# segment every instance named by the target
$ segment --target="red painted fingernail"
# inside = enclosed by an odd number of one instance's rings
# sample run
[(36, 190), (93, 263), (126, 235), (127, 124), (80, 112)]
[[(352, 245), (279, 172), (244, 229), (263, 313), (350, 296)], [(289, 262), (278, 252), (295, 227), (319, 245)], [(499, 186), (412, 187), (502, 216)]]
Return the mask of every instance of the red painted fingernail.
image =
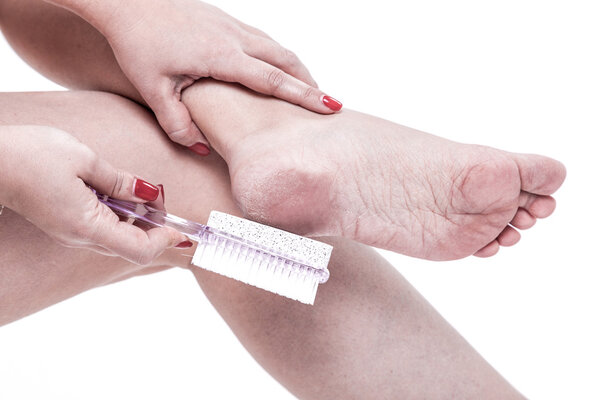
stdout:
[(197, 143), (193, 145), (188, 148), (200, 156), (208, 156), (211, 152), (208, 146), (202, 143)]
[(193, 246), (193, 243), (191, 241), (187, 240), (185, 241), (184, 241), (175, 246), (177, 248), (189, 248)]
[(330, 109), (337, 112), (338, 111), (342, 109), (342, 103), (335, 99), (329, 96), (325, 95), (321, 96), (321, 101)]
[(139, 198), (148, 201), (153, 201), (157, 199), (160, 193), (159, 188), (141, 179), (136, 178), (134, 186), (134, 194)]

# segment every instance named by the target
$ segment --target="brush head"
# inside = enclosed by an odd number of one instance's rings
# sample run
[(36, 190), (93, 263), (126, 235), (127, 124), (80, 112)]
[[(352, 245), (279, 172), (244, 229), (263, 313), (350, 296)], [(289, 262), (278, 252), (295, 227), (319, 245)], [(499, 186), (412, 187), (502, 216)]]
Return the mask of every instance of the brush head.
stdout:
[(330, 277), (327, 267), (333, 246), (225, 213), (212, 211), (207, 224), (208, 228), (200, 234), (199, 244), (192, 260), (192, 264), (307, 304), (313, 304), (319, 283), (323, 283)]

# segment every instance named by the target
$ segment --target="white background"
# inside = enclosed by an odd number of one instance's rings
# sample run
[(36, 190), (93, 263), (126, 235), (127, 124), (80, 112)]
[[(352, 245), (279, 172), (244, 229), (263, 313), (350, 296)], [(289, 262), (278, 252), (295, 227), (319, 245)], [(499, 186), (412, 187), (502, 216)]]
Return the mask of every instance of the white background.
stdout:
[[(597, 144), (600, 104), (599, 14), (593, 1), (394, 1), (373, 0), (366, 2), (307, 0), (296, 2), (270, 0), (228, 1), (215, 3), (234, 16), (262, 29), (301, 56), (323, 89), (347, 106), (458, 141), (485, 144), (515, 151), (541, 153), (562, 160), (568, 168), (568, 179), (556, 197), (559, 205), (554, 215), (524, 233), (518, 246), (503, 250), (492, 259), (468, 259), (445, 263), (426, 262), (388, 253), (384, 254), (468, 340), (516, 387), (532, 399), (600, 399), (600, 354), (598, 229), (599, 173)], [(192, 278), (182, 271), (171, 271), (94, 290), (0, 329), (0, 399), (165, 399), (293, 398), (251, 359), (207, 301)], [(0, 91), (25, 91), (61, 89), (30, 70), (2, 40), (0, 44)]]

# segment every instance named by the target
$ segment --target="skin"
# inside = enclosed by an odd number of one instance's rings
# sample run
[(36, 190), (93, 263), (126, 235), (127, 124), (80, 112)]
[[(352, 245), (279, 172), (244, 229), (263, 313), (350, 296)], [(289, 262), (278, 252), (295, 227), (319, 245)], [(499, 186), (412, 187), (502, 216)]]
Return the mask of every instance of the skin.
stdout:
[[(138, 264), (147, 264), (166, 249), (188, 241), (185, 236), (173, 229), (157, 228), (146, 231), (123, 222), (109, 208), (102, 204), (86, 185), (90, 185), (100, 192), (119, 199), (141, 203), (147, 202), (138, 196), (134, 189), (140, 180), (132, 174), (115, 168), (91, 149), (66, 132), (51, 127), (32, 125), (0, 126), (0, 170), (12, 172), (0, 175), (0, 203), (27, 219), (48, 235), (66, 246), (86, 248), (110, 255), (118, 255)], [(156, 196), (149, 205), (162, 208), (156, 201), (160, 195), (160, 189), (153, 186)]]
[[(371, 398), (376, 394), (377, 398), (520, 398), (519, 394), (504, 381), (390, 266), (365, 247), (340, 239), (330, 239), (336, 248), (330, 268), (336, 277), (320, 289), (315, 308), (309, 308), (197, 269), (194, 273), (211, 301), (234, 330), (244, 345), (264, 367), (300, 398)], [(98, 104), (93, 99), (77, 98), (69, 104), (64, 97), (53, 103), (49, 95), (38, 101), (28, 94), (19, 103), (14, 96), (6, 102), (12, 124), (33, 123), (31, 119), (40, 118), (45, 122), (36, 122), (65, 129), (87, 143), (84, 131), (90, 130), (89, 145), (118, 166), (131, 163), (130, 168), (140, 168), (145, 163), (149, 174), (165, 178), (181, 190), (174, 194), (170, 210), (188, 218), (204, 221), (210, 207), (233, 213), (241, 213), (235, 208), (231, 192), (221, 198), (216, 195), (220, 186), (229, 191), (229, 182), (221, 183), (190, 174), (193, 169), (212, 176), (205, 164), (181, 163), (187, 156), (181, 153), (170, 153), (168, 149), (149, 139), (151, 130), (146, 132), (138, 119), (128, 124), (121, 112), (127, 109), (124, 103), (112, 108), (108, 102)], [(67, 272), (52, 276), (60, 267), (50, 268), (46, 265), (35, 268), (31, 276), (19, 261), (22, 254), (11, 252), (9, 262), (1, 265), (17, 265), (19, 274), (9, 270), (5, 276), (17, 289), (6, 292), (17, 296), (17, 301), (5, 298), (10, 304), (35, 304), (25, 309), (30, 312), (91, 287), (135, 275), (140, 270), (120, 260), (101, 258), (99, 263), (62, 254), (50, 266), (68, 265)], [(245, 94), (236, 88), (222, 86), (224, 95), (209, 101), (201, 97), (221, 88), (200, 85), (189, 92), (189, 107), (203, 105), (221, 110), (232, 101), (246, 101)], [(117, 152), (109, 143), (99, 143), (97, 137), (113, 131), (140, 135), (139, 139), (130, 138), (125, 146), (114, 139), (126, 154)], [(179, 254), (169, 251), (153, 264), (153, 268), (183, 264)], [(111, 81), (119, 88), (129, 87), (120, 76), (101, 75), (89, 78), (93, 85)], [(77, 286), (79, 264), (70, 264), (75, 260), (102, 272), (98, 282), (90, 271), (79, 278), (84, 285)], [(28, 285), (39, 285), (48, 298), (38, 301), (28, 300)], [(162, 166), (158, 172), (150, 157), (164, 158), (173, 154), (173, 169)], [(99, 112), (106, 112), (118, 125), (97, 127), (81, 122), (103, 120), (106, 124), (110, 118), (100, 118)], [(90, 50), (92, 61), (100, 61), (110, 68), (112, 58)], [(202, 190), (198, 198), (190, 194), (189, 181), (211, 191)], [(130, 156), (141, 149), (145, 157), (143, 161)], [(13, 213), (13, 228), (19, 228), (19, 216)], [(86, 114), (77, 104), (91, 107), (91, 114)], [(226, 165), (219, 159), (222, 173), (226, 176)], [(207, 198), (212, 196), (214, 202), (205, 207)], [(60, 114), (67, 104), (69, 115)], [(232, 114), (231, 118), (239, 124), (239, 116)], [(25, 224), (24, 232), (36, 228)], [(106, 153), (98, 146), (110, 146)], [(48, 278), (39, 282), (43, 273)], [(257, 109), (269, 110), (258, 104)], [(154, 127), (157, 138), (161, 133)], [(306, 386), (307, 380), (316, 384)], [(39, 57), (32, 51), (32, 59)], [(109, 133), (106, 142), (111, 142)], [(77, 115), (76, 121), (69, 119)]]
[[(434, 260), (449, 260), (473, 255), (492, 256), (501, 247), (518, 243), (520, 236), (515, 228), (528, 229), (540, 218), (548, 217), (555, 209), (555, 200), (550, 195), (559, 188), (565, 177), (564, 165), (543, 156), (510, 153), (488, 147), (461, 144), (350, 110), (326, 117), (316, 115), (274, 99), (252, 93), (238, 86), (205, 81), (197, 84), (184, 93), (183, 99), (193, 111), (192, 115), (228, 163), (234, 197), (248, 218), (306, 235), (341, 236), (411, 256)], [(226, 108), (227, 101), (237, 107)]]
[[(314, 306), (308, 306), (196, 268), (192, 271), (206, 295), (248, 350), (263, 367), (299, 398), (316, 399), (344, 398), (353, 399), (438, 398), (507, 399), (523, 398), (477, 354), (458, 334), (400, 275), (394, 268), (368, 247), (340, 238), (324, 240), (334, 246), (329, 281), (320, 287)], [(117, 168), (134, 171), (156, 182), (164, 182), (168, 210), (185, 218), (205, 222), (211, 209), (242, 215), (233, 200), (226, 163), (215, 154), (202, 160), (168, 140), (149, 112), (129, 101), (115, 95), (91, 92), (0, 94), (0, 125), (42, 125), (68, 132)], [(3, 244), (0, 260), (0, 324), (8, 323), (86, 290), (133, 276), (175, 266), (187, 268), (193, 250), (168, 250), (145, 269), (117, 257), (108, 257), (83, 249), (65, 248), (15, 212), (6, 209), (0, 218), (0, 240)]]
[(187, 146), (192, 146), (198, 143), (209, 144), (192, 121), (188, 109), (180, 100), (181, 92), (199, 78), (207, 77), (230, 82), (238, 82), (261, 93), (276, 96), (314, 111), (324, 113), (334, 112), (321, 100), (325, 94), (319, 90), (307, 69), (293, 53), (281, 46), (263, 32), (233, 18), (214, 6), (195, 0), (148, 1), (144, 0), (121, 1), (117, 0), (53, 0), (49, 2), (72, 11), (87, 21), (102, 33), (109, 43), (123, 72), (155, 114), (162, 127), (175, 142)]
[[(183, 101), (192, 111), (193, 118), (228, 164), (235, 199), (246, 217), (304, 235), (341, 236), (411, 256), (435, 260), (449, 260), (474, 255), (485, 257), (495, 255), (501, 246), (511, 246), (518, 242), (520, 235), (517, 230), (531, 228), (537, 219), (549, 216), (555, 208), (555, 201), (550, 195), (557, 190), (565, 179), (566, 171), (561, 163), (543, 156), (510, 153), (489, 147), (461, 144), (377, 118), (349, 110), (324, 117), (275, 99), (261, 96), (233, 85), (217, 85), (205, 80), (184, 92)], [(35, 3), (9, 1), (4, 9), (6, 36), (20, 54), (50, 78), (68, 75), (72, 87), (89, 89), (106, 88), (134, 99), (139, 98), (101, 35), (85, 22), (61, 11), (41, 8)], [(186, 96), (202, 86), (206, 95)]]

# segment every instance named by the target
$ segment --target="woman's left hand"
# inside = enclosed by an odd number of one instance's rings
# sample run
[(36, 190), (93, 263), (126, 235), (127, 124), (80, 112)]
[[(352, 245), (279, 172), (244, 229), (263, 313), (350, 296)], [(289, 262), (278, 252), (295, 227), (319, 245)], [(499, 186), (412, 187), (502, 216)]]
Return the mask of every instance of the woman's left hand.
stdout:
[(180, 100), (181, 92), (199, 78), (210, 77), (223, 81), (236, 82), (263, 94), (272, 95), (319, 113), (327, 114), (340, 110), (341, 104), (318, 89), (308, 70), (293, 53), (280, 45), (264, 33), (235, 19), (214, 6), (195, 0), (52, 0), (52, 2), (74, 11), (96, 27), (108, 40), (123, 71), (156, 115), (160, 124), (173, 141), (198, 150), (198, 143), (209, 144), (192, 121), (188, 110)]

